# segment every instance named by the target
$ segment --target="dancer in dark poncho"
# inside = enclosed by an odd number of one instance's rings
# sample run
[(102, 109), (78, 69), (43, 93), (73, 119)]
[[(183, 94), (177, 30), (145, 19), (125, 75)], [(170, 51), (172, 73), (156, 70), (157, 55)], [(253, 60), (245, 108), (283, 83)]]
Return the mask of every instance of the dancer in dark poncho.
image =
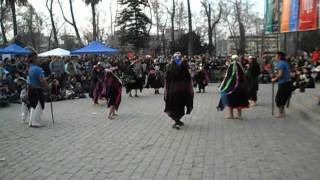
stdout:
[(114, 116), (118, 116), (116, 113), (119, 107), (121, 102), (122, 90), (122, 83), (120, 79), (110, 70), (108, 70), (110, 69), (106, 70), (106, 76), (104, 84), (105, 86), (105, 95), (107, 100), (107, 104), (110, 109), (108, 117), (110, 120), (114, 118)]
[(194, 94), (192, 84), (191, 76), (189, 72), (187, 62), (182, 61), (181, 57), (181, 53), (176, 53), (172, 62), (169, 64), (165, 80), (165, 93), (164, 97), (165, 101), (165, 112), (169, 115), (167, 116), (171, 117), (175, 122), (172, 128), (179, 129), (185, 124), (180, 120), (185, 114), (185, 108), (187, 109), (186, 114), (190, 114), (193, 108), (193, 100)]
[(237, 108), (238, 114), (237, 119), (241, 119), (242, 117), (242, 109), (250, 107), (249, 106), (246, 84), (245, 83), (245, 74), (243, 69), (240, 63), (238, 62), (239, 58), (237, 55), (233, 55), (231, 64), (228, 66), (225, 77), (220, 87), (220, 91), (221, 99), (218, 108), (219, 109), (223, 110), (226, 104), (229, 108), (229, 116), (226, 117), (229, 119), (234, 119), (233, 110)]
[(249, 56), (249, 62), (248, 67), (246, 73), (246, 79), (248, 94), (248, 98), (251, 106), (256, 106), (257, 98), (257, 92), (259, 89), (259, 83), (260, 67), (258, 63), (257, 62), (256, 58)]

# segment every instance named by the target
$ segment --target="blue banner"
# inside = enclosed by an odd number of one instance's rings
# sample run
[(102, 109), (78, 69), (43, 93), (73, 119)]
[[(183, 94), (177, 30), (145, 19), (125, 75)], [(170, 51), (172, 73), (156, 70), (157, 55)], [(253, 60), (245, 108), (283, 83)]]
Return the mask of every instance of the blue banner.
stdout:
[(290, 32), (298, 31), (298, 26), (299, 22), (298, 24), (299, 18), (299, 0), (291, 0), (290, 15), (290, 21), (289, 26)]

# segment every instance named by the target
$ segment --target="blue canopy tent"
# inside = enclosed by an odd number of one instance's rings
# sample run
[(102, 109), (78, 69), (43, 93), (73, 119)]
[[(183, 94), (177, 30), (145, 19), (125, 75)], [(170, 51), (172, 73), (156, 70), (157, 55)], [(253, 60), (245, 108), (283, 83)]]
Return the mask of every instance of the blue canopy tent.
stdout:
[(98, 42), (94, 41), (87, 46), (77, 50), (71, 52), (71, 55), (80, 55), (84, 54), (93, 55), (99, 55), (103, 54), (112, 55), (116, 54), (120, 51), (117, 49), (111, 48), (104, 45)]
[(0, 50), (0, 54), (5, 54), (5, 52), (1, 47)]
[(31, 53), (30, 51), (16, 44), (12, 44), (7, 47), (3, 49), (4, 53), (1, 54), (4, 54), (20, 55), (27, 55)]

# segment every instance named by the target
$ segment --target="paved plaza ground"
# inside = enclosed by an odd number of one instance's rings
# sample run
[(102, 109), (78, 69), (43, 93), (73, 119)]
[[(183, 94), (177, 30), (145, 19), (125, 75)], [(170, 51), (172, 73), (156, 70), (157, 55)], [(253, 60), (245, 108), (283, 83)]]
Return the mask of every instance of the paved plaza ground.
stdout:
[(138, 180), (160, 180), (164, 179), (173, 180), (250, 180), (316, 180), (320, 179), (320, 126), (313, 121), (309, 120), (292, 108), (289, 112), (289, 116), (284, 120), (279, 120), (271, 116), (271, 85), (261, 85), (259, 95), (259, 106), (244, 111), (244, 120), (225, 120), (223, 112), (216, 112), (217, 98), (217, 85), (211, 85), (207, 93), (203, 94), (196, 94), (193, 113), (182, 120), (187, 124), (182, 130), (171, 129), (172, 122), (163, 111), (164, 107), (163, 96), (154, 96), (152, 90), (145, 90), (140, 98), (129, 98), (125, 94), (119, 111), (120, 116), (114, 120), (107, 120), (107, 108), (103, 106), (93, 106), (90, 99), (63, 101), (54, 103), (55, 125), (51, 121), (50, 107), (48, 103), (43, 117), (46, 127), (38, 129), (30, 128), (20, 122), (20, 105), (15, 105), (0, 109), (0, 180), (54, 179), (65, 180), (70, 179), (79, 180), (102, 179), (123, 180), (127, 179)]

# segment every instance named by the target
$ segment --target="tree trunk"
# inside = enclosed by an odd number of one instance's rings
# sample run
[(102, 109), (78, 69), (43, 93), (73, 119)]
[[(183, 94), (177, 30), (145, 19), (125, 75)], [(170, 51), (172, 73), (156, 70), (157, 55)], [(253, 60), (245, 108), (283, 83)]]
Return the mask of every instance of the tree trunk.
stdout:
[(239, 38), (240, 43), (239, 41), (239, 47), (238, 54), (241, 55), (245, 55), (245, 47), (246, 49), (245, 40), (245, 30), (244, 26), (242, 22), (240, 9), (241, 3), (240, 4), (237, 0), (236, 2), (236, 8), (237, 14), (236, 12), (237, 19), (239, 26), (240, 40)]
[(4, 25), (2, 19), (0, 23), (1, 27), (1, 31), (2, 35), (3, 43), (5, 46), (8, 42), (6, 37), (6, 33)]
[(156, 22), (157, 36), (157, 40), (161, 39), (160, 38), (159, 31), (159, 15), (158, 8), (157, 6), (156, 15)]
[(265, 51), (265, 32), (264, 28), (262, 34), (261, 32), (262, 37), (261, 40), (261, 44), (260, 57), (262, 58)]
[(29, 6), (30, 10), (30, 19), (28, 19), (28, 24), (29, 32), (31, 40), (32, 46), (34, 49), (37, 49), (36, 45), (37, 46), (34, 33), (33, 28), (33, 21), (34, 11), (31, 6)]
[(6, 45), (8, 42), (6, 36), (6, 32), (5, 27), (3, 21), (4, 23), (4, 12), (5, 14), (3, 6), (3, 1), (1, 1), (0, 8), (1, 12), (0, 16), (1, 14), (0, 18), (0, 22), (2, 37), (3, 41), (3, 45)]
[(97, 35), (96, 20), (96, 19), (95, 4), (93, 3), (91, 3), (92, 13), (92, 19), (93, 33), (93, 39), (91, 40), (96, 41)]
[(171, 18), (171, 53), (174, 53), (175, 49), (175, 43), (174, 32), (175, 34), (174, 29), (174, 25), (175, 11), (175, 7), (176, 9), (175, 4), (175, 0), (172, 1), (173, 3)]
[(70, 10), (72, 21), (72, 25), (74, 28), (78, 41), (81, 46), (83, 45), (82, 40), (80, 36), (80, 35), (75, 19), (74, 15), (73, 8), (72, 0), (69, 0)]
[(245, 55), (246, 44), (245, 43), (245, 31), (243, 23), (241, 23), (243, 22), (239, 23), (240, 39), (240, 45), (239, 54), (241, 55)]
[(205, 12), (206, 10), (208, 25), (208, 41), (209, 39), (208, 52), (211, 57), (213, 54), (213, 33), (211, 18), (211, 5), (212, 4), (208, 3), (209, 4), (208, 6), (210, 7), (204, 7), (206, 8)]
[(187, 0), (188, 4), (188, 13), (189, 29), (189, 33), (188, 48), (188, 53), (189, 57), (192, 57), (193, 55), (193, 43), (192, 28), (192, 18), (191, 11), (190, 0)]
[(216, 56), (217, 50), (217, 31), (215, 26), (213, 29), (214, 41), (213, 52), (213, 56)]
[(16, 38), (18, 34), (17, 25), (16, 14), (15, 1), (11, 0), (10, 2), (9, 0), (12, 14), (13, 26), (14, 35), (14, 39)]
[(153, 24), (153, 18), (152, 13), (153, 15), (152, 11), (152, 7), (149, 1), (148, 2), (149, 5), (147, 6), (149, 6), (150, 20), (151, 21), (150, 26), (148, 32), (149, 37), (150, 35), (150, 34)]
[(162, 32), (162, 44), (163, 54), (166, 55), (166, 46), (165, 33), (165, 29), (163, 29)]
[(48, 39), (48, 52), (51, 48), (51, 41), (52, 35), (52, 31), (51, 29), (50, 35)]
[(52, 27), (52, 31), (54, 39), (54, 42), (53, 47), (55, 48), (59, 47), (59, 43), (57, 34), (57, 30), (55, 26), (54, 18), (53, 13), (53, 1), (55, 0), (49, 0), (51, 1), (50, 3), (50, 7), (47, 5), (48, 1), (48, 0), (47, 1), (46, 5), (50, 15), (50, 18)]

